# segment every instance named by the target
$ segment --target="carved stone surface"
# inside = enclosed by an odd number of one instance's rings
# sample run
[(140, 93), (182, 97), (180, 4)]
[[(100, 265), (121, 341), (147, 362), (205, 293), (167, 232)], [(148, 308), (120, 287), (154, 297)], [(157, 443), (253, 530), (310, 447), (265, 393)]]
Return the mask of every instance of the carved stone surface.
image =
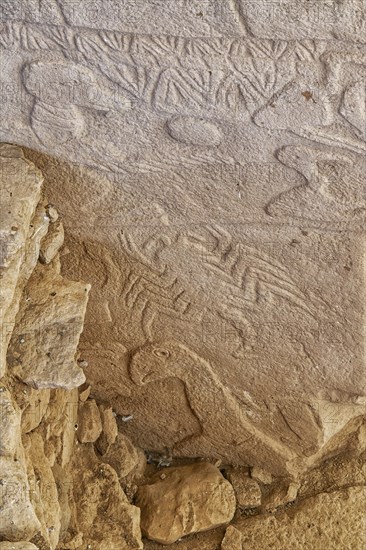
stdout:
[[(1, 139), (33, 149), (25, 152), (45, 174), (47, 194), (62, 214), (69, 252), (62, 260), (67, 276), (93, 284), (81, 350), (89, 365), (86, 373), (101, 401), (108, 401), (120, 417), (134, 417), (124, 425), (125, 434), (145, 449), (163, 451), (166, 446), (177, 456), (207, 456), (280, 474), (295, 474), (325, 456), (337, 437), (351, 429), (350, 421), (365, 411), (365, 320), (366, 128), (365, 99), (366, 67), (365, 13), (362, 0), (320, 2), (216, 0), (50, 1), (4, 2), (1, 8), (2, 99), (3, 103)], [(47, 263), (57, 248), (57, 220), (53, 220), (48, 240), (41, 243), (41, 259)]]

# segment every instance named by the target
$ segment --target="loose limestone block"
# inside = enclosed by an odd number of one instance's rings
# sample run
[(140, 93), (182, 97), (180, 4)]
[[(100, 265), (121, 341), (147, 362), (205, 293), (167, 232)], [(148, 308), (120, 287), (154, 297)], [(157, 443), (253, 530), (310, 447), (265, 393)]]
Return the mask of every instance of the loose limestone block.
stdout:
[(101, 550), (139, 550), (143, 547), (141, 539), (140, 522), (140, 509), (129, 503), (121, 487), (116, 473), (112, 467), (99, 461), (95, 454), (92, 446), (80, 445), (75, 449), (73, 465), (73, 495), (75, 503), (75, 511), (69, 527), (73, 537), (79, 533), (83, 533), (83, 547)]
[(53, 550), (57, 545), (60, 532), (60, 523), (61, 511), (59, 503), (58, 492), (55, 479), (50, 464), (45, 455), (43, 438), (38, 432), (33, 432), (23, 438), (27, 456), (32, 465), (33, 471), (33, 475), (28, 477), (31, 484), (31, 478), (33, 482), (32, 493), (32, 501), (37, 516), (41, 523), (41, 535)]
[(296, 482), (291, 482), (284, 480), (277, 483), (272, 487), (270, 492), (263, 500), (263, 509), (269, 512), (274, 512), (278, 507), (283, 506), (289, 503), (294, 501), (297, 497), (298, 492), (300, 484)]
[(242, 534), (239, 530), (232, 526), (229, 526), (225, 532), (225, 536), (221, 544), (221, 550), (242, 550)]
[(8, 355), (9, 364), (23, 382), (37, 389), (46, 388), (58, 388), (71, 389), (82, 384), (85, 379), (83, 372), (77, 365), (75, 359), (75, 354), (83, 324), (90, 285), (66, 280), (48, 267), (38, 264), (26, 287), (27, 300), (23, 300), (17, 316), (16, 326), (13, 332)]
[(38, 547), (33, 544), (34, 543), (26, 542), (0, 542), (0, 550), (38, 550)]
[(0, 445), (0, 456), (5, 456), (13, 458), (19, 444), (20, 438), (20, 424), (21, 414), (19, 408), (13, 402), (10, 392), (3, 387), (0, 387)]
[(40, 261), (45, 264), (49, 264), (55, 257), (59, 250), (63, 244), (64, 240), (64, 230), (63, 225), (60, 219), (57, 219), (54, 223), (50, 223), (49, 228), (47, 235), (42, 239), (40, 247)]
[(251, 469), (251, 477), (256, 480), (266, 485), (271, 484), (273, 479), (271, 473), (257, 467), (255, 467)]
[(99, 406), (100, 415), (102, 423), (102, 433), (99, 438), (97, 442), (97, 447), (100, 453), (104, 454), (108, 451), (109, 447), (115, 443), (118, 433), (118, 428), (115, 416), (112, 407), (104, 405)]
[(103, 456), (103, 460), (112, 466), (117, 473), (119, 479), (124, 478), (140, 465), (143, 467), (146, 463), (146, 457), (142, 450), (136, 448), (128, 438), (119, 431), (116, 441)]
[(260, 487), (256, 480), (249, 477), (240, 469), (236, 470), (231, 470), (227, 477), (233, 486), (238, 505), (240, 508), (252, 508), (259, 507), (261, 503), (261, 498), (262, 496)]
[[(30, 162), (24, 159), (23, 153), (20, 148), (6, 144), (0, 144), (0, 188), (1, 200), (0, 233), (0, 275), (1, 279), (0, 292), (0, 309), (2, 322), (1, 341), (0, 378), (5, 374), (5, 360), (7, 347), (18, 308), (18, 304), (23, 285), (26, 281), (26, 276), (21, 276), (26, 270), (28, 277), (36, 263), (38, 255), (34, 249), (29, 245), (35, 224), (31, 222), (35, 215), (37, 206), (40, 200), (43, 177), (39, 170)], [(48, 222), (43, 220), (38, 236), (40, 238), (44, 235)]]
[(95, 401), (96, 400), (87, 400), (86, 402), (82, 402), (79, 404), (78, 415), (78, 425), (77, 434), (78, 440), (82, 443), (94, 443), (98, 439), (102, 432), (103, 427), (99, 409)]
[(242, 519), (235, 523), (235, 527), (242, 532), (243, 540), (242, 550), (251, 550), (256, 547), (265, 550), (282, 550), (286, 548), (292, 548), (298, 550), (320, 550), (338, 548), (344, 550), (363, 550), (365, 538), (365, 525), (364, 512), (366, 492), (364, 487), (356, 487), (330, 493), (322, 493), (306, 500), (299, 505), (278, 514), (270, 516), (260, 516), (246, 519)]
[(0, 485), (1, 489), (0, 494), (0, 536), (10, 541), (18, 541), (26, 539), (31, 539), (39, 530), (41, 526), (33, 508), (30, 498), (29, 491), (29, 485), (25, 469), (21, 461), (14, 461), (13, 459), (0, 457)]
[(50, 398), (50, 389), (36, 390), (28, 386), (27, 389), (23, 391), (18, 399), (18, 403), (22, 410), (22, 414), (21, 423), (22, 433), (27, 433), (35, 429), (41, 422), (46, 412)]
[(233, 488), (216, 467), (208, 463), (199, 463), (165, 470), (163, 480), (158, 472), (152, 479), (151, 484), (142, 486), (138, 489), (136, 503), (141, 509), (141, 526), (143, 534), (148, 538), (164, 544), (172, 544), (183, 536), (214, 528), (231, 521), (234, 515), (236, 503)]

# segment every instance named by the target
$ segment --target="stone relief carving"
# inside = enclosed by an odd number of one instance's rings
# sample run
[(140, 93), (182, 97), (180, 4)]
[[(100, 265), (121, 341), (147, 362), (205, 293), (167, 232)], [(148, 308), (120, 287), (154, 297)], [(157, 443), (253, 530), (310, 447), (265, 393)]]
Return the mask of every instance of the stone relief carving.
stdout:
[[(142, 341), (179, 340), (167, 348), (199, 381), (205, 371), (208, 408), (216, 397), (231, 421), (239, 408), (240, 426), (250, 434), (242, 440), (215, 412), (211, 423), (201, 410), (192, 380), (182, 367), (179, 375), (208, 447), (212, 446), (216, 424), (229, 434), (219, 450), (223, 457), (235, 438), (239, 450), (235, 457), (250, 457), (252, 436), (277, 455), (277, 464), (283, 465), (282, 451), (315, 453), (321, 443), (322, 425), (309, 403), (299, 405), (301, 421), (292, 402), (278, 411), (275, 404), (263, 405), (258, 397), (269, 380), (274, 394), (288, 377), (297, 404), (299, 387), (306, 385), (307, 395), (325, 385), (326, 394), (343, 385), (351, 395), (361, 367), (361, 309), (355, 300), (363, 291), (361, 234), (365, 221), (365, 58), (364, 20), (358, 0), (322, 3), (268, 2), (187, 2), (100, 2), (94, 15), (81, 3), (56, 2), (54, 11), (32, 14), (25, 0), (23, 14), (7, 4), (2, 13), (0, 40), (4, 62), (4, 139), (105, 171), (116, 191), (105, 203), (102, 194), (83, 205), (82, 213), (93, 212), (95, 253), (87, 256), (83, 269), (96, 280), (100, 297), (91, 297), (92, 314), (85, 329), (90, 342), (96, 339), (100, 349), (106, 348), (105, 336), (111, 324), (117, 340), (131, 323), (127, 350), (139, 348), (131, 364), (137, 365)], [(239, 406), (231, 394), (236, 380), (243, 384), (248, 377), (252, 390)], [(113, 238), (111, 267), (101, 283), (104, 250)], [(65, 199), (59, 191), (58, 199), (69, 218), (67, 228), (80, 240)], [(217, 327), (224, 325), (232, 337), (217, 338)], [(272, 420), (252, 428), (255, 416)], [(191, 17), (183, 28), (177, 13)], [(279, 432), (286, 441), (275, 447)], [(246, 169), (255, 162), (257, 170)]]
[[(275, 448), (277, 453), (277, 465), (280, 470), (287, 461), (295, 458), (296, 454), (284, 445), (275, 443), (270, 436), (256, 427), (255, 414), (252, 409), (245, 408), (245, 402), (240, 403), (220, 381), (210, 364), (190, 349), (179, 343), (171, 342), (159, 344), (155, 343), (148, 344), (139, 349), (132, 357), (130, 365), (130, 377), (138, 385), (143, 385), (153, 381), (168, 377), (179, 377), (185, 385), (187, 398), (191, 408), (201, 425), (203, 437), (210, 443), (216, 455), (225, 456), (224, 448), (228, 445), (234, 446), (238, 457), (244, 452), (243, 458), (250, 463), (258, 453), (256, 460), (263, 460), (264, 466), (267, 453)], [(224, 431), (227, 435), (227, 440), (217, 441), (217, 432), (215, 428), (218, 424), (227, 427)], [(177, 450), (190, 441), (191, 435), (186, 440), (182, 440), (177, 446)], [(249, 441), (252, 451), (248, 450)], [(248, 396), (249, 404), (253, 404)]]
[(354, 219), (365, 220), (366, 214), (366, 188), (364, 180), (365, 161), (360, 155), (353, 155), (347, 152), (338, 151), (311, 146), (304, 147), (288, 146), (278, 152), (278, 159), (284, 164), (292, 168), (304, 176), (306, 183), (284, 192), (270, 201), (266, 208), (269, 214), (275, 216), (295, 216), (301, 218), (316, 217), (313, 206), (315, 200), (318, 210), (318, 216), (347, 217)]

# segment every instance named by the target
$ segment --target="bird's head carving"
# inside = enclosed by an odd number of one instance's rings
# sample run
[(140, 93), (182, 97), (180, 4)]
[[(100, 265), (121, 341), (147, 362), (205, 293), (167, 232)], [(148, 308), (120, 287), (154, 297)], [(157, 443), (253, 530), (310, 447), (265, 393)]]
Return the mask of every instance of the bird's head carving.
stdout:
[(135, 384), (140, 386), (150, 382), (163, 379), (175, 375), (175, 368), (182, 363), (182, 356), (183, 350), (180, 349), (179, 344), (170, 342), (164, 343), (150, 343), (146, 344), (137, 350), (133, 355), (130, 362), (129, 372), (132, 380)]

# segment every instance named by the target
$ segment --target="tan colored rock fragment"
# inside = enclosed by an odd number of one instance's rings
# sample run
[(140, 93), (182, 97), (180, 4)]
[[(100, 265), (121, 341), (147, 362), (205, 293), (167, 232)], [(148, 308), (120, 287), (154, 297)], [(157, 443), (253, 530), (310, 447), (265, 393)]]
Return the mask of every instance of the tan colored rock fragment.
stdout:
[(36, 546), (32, 543), (28, 542), (0, 542), (0, 550), (38, 550)]
[(271, 473), (264, 470), (258, 467), (253, 467), (251, 470), (251, 477), (256, 480), (266, 485), (271, 484), (273, 480)]
[(102, 423), (102, 432), (96, 444), (99, 451), (103, 456), (107, 452), (110, 446), (114, 444), (118, 435), (118, 428), (115, 416), (112, 407), (105, 405), (100, 405), (99, 407), (100, 415)]
[(82, 328), (90, 285), (68, 281), (56, 273), (50, 268), (39, 264), (29, 280), (26, 290), (27, 300), (23, 300), (17, 318), (16, 326), (12, 336), (8, 356), (9, 363), (20, 379), (25, 383), (35, 388), (60, 388), (71, 389), (83, 383), (85, 379), (84, 373), (77, 365), (75, 359), (76, 350)]
[(103, 460), (112, 466), (117, 473), (119, 480), (125, 477), (140, 466), (141, 471), (146, 464), (146, 457), (142, 450), (135, 447), (130, 440), (123, 434), (119, 431), (116, 441), (103, 456)]
[(22, 433), (27, 433), (35, 429), (41, 422), (46, 412), (50, 398), (50, 389), (39, 390), (26, 386), (22, 393), (18, 399), (18, 403), (22, 409), (22, 414), (21, 423)]
[(10, 541), (20, 541), (26, 539), (31, 539), (39, 530), (41, 526), (33, 508), (30, 498), (28, 479), (23, 465), (21, 461), (15, 461), (10, 458), (4, 458), (0, 457), (0, 528), (0, 536)]
[(54, 258), (63, 244), (64, 240), (64, 230), (63, 225), (60, 219), (57, 220), (49, 225), (49, 229), (47, 235), (42, 239), (40, 247), (40, 261), (45, 264), (51, 263)]
[(43, 177), (39, 170), (30, 162), (25, 159), (21, 148), (6, 144), (0, 144), (0, 190), (1, 194), (0, 239), (0, 275), (1, 279), (0, 292), (0, 309), (2, 322), (1, 341), (0, 378), (5, 374), (6, 349), (9, 341), (18, 307), (21, 292), (25, 283), (37, 261), (38, 254), (37, 247), (37, 238), (41, 239), (47, 228), (48, 220), (42, 220), (35, 242), (36, 245), (32, 249), (32, 238), (34, 226), (38, 224), (35, 218), (37, 206), (40, 200)]
[(296, 548), (296, 550), (318, 550), (342, 548), (342, 550), (363, 550), (365, 538), (365, 521), (364, 514), (366, 493), (364, 487), (355, 487), (329, 493), (322, 493), (306, 500), (299, 505), (278, 514), (269, 516), (259, 516), (252, 518), (242, 519), (235, 523), (235, 527), (242, 532), (243, 540), (243, 550), (251, 550), (255, 547), (264, 550), (282, 550), (287, 547)]
[(110, 550), (115, 548), (121, 550), (141, 550), (143, 546), (141, 541), (140, 520), (140, 509), (129, 503), (121, 487), (116, 473), (111, 466), (100, 462), (96, 456), (92, 446), (80, 445), (75, 450), (73, 465), (73, 495), (75, 506), (70, 528), (73, 537), (79, 533), (83, 533), (83, 546), (103, 550)]
[(255, 508), (260, 506), (262, 495), (260, 487), (256, 480), (249, 477), (245, 473), (241, 468), (230, 470), (227, 477), (234, 489), (238, 506), (242, 508)]
[(263, 509), (269, 512), (274, 512), (278, 507), (283, 506), (296, 500), (300, 484), (297, 482), (283, 480), (275, 483), (271, 489), (269, 493), (263, 500)]
[(224, 538), (221, 544), (221, 550), (242, 550), (242, 534), (239, 530), (232, 526), (229, 526), (226, 530)]
[(102, 422), (98, 406), (94, 400), (88, 400), (79, 404), (78, 415), (78, 423), (77, 434), (78, 440), (82, 443), (94, 443), (98, 439), (102, 432)]
[(10, 393), (4, 386), (0, 386), (0, 456), (4, 456), (14, 458), (17, 449), (20, 441), (20, 425), (21, 413), (18, 406), (14, 403)]
[(159, 472), (153, 477), (150, 484), (139, 487), (136, 498), (136, 503), (141, 509), (141, 526), (143, 534), (148, 538), (164, 544), (171, 544), (186, 535), (214, 528), (231, 521), (235, 511), (236, 503), (233, 489), (229, 482), (225, 480), (218, 469), (209, 463), (199, 463), (191, 465), (173, 468), (164, 470), (164, 479)]
[[(85, 402), (88, 398), (90, 394), (91, 390), (91, 386), (87, 384), (85, 388), (84, 385), (79, 389), (79, 400), (83, 402)], [(79, 364), (80, 367), (80, 361), (78, 364)]]
[(33, 432), (23, 438), (24, 445), (31, 469), (28, 475), (31, 488), (32, 502), (37, 516), (41, 523), (40, 534), (46, 543), (53, 549), (57, 546), (59, 538), (61, 521), (61, 511), (59, 502), (58, 491), (53, 473), (44, 451), (44, 442), (42, 437), (39, 433)]

